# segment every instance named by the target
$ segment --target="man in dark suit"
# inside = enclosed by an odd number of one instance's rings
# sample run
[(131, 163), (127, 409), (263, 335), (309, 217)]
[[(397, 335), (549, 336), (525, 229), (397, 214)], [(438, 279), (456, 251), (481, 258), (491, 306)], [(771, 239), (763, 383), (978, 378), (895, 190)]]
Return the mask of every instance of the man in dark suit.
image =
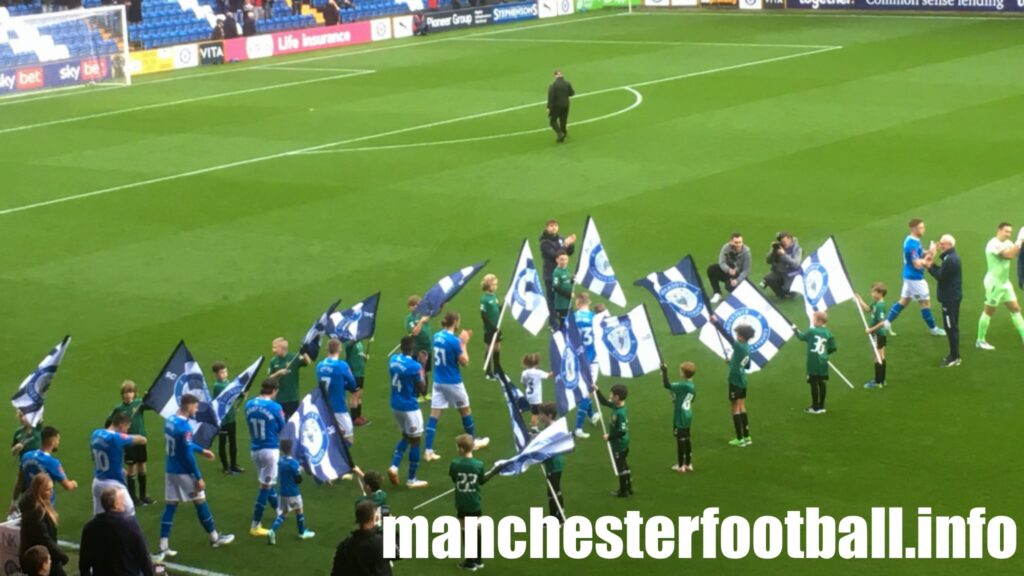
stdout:
[(85, 523), (82, 533), (79, 566), (80, 574), (84, 576), (106, 576), (122, 574), (129, 574), (143, 576), (153, 576), (155, 571), (144, 536), (134, 516), (125, 512), (124, 493), (114, 488), (109, 488), (101, 494), (100, 500), (104, 511)]
[(959, 346), (959, 314), (962, 297), (962, 277), (961, 262), (955, 248), (955, 238), (947, 233), (941, 237), (938, 246), (941, 251), (938, 261), (929, 268), (929, 272), (937, 281), (938, 300), (941, 305), (944, 325), (949, 343), (949, 355), (943, 360), (942, 367), (951, 367), (960, 365), (961, 361)]
[(555, 79), (549, 87), (547, 105), (550, 125), (557, 135), (557, 142), (564, 142), (567, 135), (567, 121), (570, 105), (570, 98), (576, 94), (571, 84), (565, 80), (561, 72), (557, 70), (554, 73)]

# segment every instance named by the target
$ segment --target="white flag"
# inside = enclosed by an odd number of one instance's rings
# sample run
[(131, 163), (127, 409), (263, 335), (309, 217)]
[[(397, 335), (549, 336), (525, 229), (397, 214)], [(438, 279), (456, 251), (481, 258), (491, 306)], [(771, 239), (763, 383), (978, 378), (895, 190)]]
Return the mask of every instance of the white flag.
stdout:
[(854, 299), (854, 292), (834, 238), (830, 236), (821, 247), (804, 259), (801, 265), (801, 275), (794, 278), (792, 290), (803, 294), (808, 317), (812, 317), (814, 312), (826, 310), (832, 306)]
[(634, 378), (659, 370), (662, 362), (659, 350), (656, 343), (645, 306), (641, 304), (627, 314), (619, 316), (608, 316), (594, 324), (594, 336), (597, 360), (603, 375), (622, 378)]
[[(719, 305), (714, 311), (719, 327), (733, 338), (735, 327), (742, 324), (750, 325), (754, 330), (754, 336), (749, 342), (751, 363), (748, 372), (756, 372), (765, 366), (794, 334), (789, 321), (748, 281), (744, 280)], [(721, 358), (728, 359), (733, 354), (730, 340), (724, 337), (713, 323), (707, 323), (701, 330), (699, 340)]]
[(575, 275), (575, 282), (590, 291), (600, 295), (621, 307), (626, 306), (627, 302), (624, 294), (604, 248), (593, 219), (588, 217), (584, 232), (582, 248)]
[(528, 242), (524, 240), (518, 260), (505, 297), (505, 304), (519, 323), (529, 332), (535, 336), (548, 324), (549, 312), (546, 299)]

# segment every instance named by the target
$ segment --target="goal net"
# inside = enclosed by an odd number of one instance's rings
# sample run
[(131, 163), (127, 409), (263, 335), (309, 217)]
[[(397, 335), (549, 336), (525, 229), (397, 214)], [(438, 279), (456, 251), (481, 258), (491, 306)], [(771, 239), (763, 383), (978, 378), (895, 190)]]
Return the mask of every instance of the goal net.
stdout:
[(5, 8), (0, 7), (0, 97), (93, 84), (130, 84), (130, 78), (126, 68), (128, 46), (126, 12), (123, 5), (12, 17)]

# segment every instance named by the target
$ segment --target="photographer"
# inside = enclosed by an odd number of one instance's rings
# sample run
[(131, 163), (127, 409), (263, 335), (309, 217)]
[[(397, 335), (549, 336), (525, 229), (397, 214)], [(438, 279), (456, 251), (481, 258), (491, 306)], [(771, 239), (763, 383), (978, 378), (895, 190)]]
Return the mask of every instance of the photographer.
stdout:
[(797, 239), (787, 232), (779, 232), (776, 237), (776, 241), (772, 243), (771, 248), (766, 257), (766, 262), (771, 266), (771, 272), (764, 277), (761, 283), (762, 288), (769, 287), (780, 298), (788, 298), (794, 295), (790, 290), (793, 279), (801, 273), (802, 250)]

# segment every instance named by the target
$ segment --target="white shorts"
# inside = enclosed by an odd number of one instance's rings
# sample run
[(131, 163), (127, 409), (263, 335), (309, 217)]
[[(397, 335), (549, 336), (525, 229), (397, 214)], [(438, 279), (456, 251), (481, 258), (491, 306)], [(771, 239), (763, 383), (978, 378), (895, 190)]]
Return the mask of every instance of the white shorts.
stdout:
[(304, 509), (303, 508), (303, 504), (302, 495), (289, 497), (281, 497), (279, 503), (278, 513), (283, 514)]
[(110, 488), (116, 488), (122, 492), (125, 509), (125, 513), (131, 515), (135, 515), (135, 506), (124, 484), (115, 480), (107, 480), (94, 478), (92, 484), (93, 507), (94, 515), (104, 512), (101, 502), (101, 496), (103, 492)]
[(165, 475), (165, 500), (172, 503), (205, 499), (205, 492), (197, 490), (196, 485), (197, 481), (195, 477), (189, 474), (171, 474), (169, 473)]
[(431, 409), (446, 409), (453, 405), (457, 408), (469, 407), (469, 398), (463, 383), (453, 384), (439, 384), (435, 382), (431, 402)]
[(338, 425), (341, 428), (342, 436), (351, 440), (354, 434), (353, 429), (353, 423), (350, 415), (347, 411), (343, 413), (335, 412), (335, 419)]
[(263, 485), (271, 485), (276, 483), (278, 475), (278, 465), (280, 457), (280, 449), (260, 449), (250, 453), (256, 469), (258, 481)]
[(904, 279), (901, 294), (901, 299), (908, 298), (917, 301), (928, 301), (930, 297), (929, 287), (926, 280), (910, 280)]
[(394, 417), (402, 434), (407, 437), (414, 438), (422, 436), (424, 430), (422, 413), (418, 409), (413, 411), (403, 411), (393, 410)]

